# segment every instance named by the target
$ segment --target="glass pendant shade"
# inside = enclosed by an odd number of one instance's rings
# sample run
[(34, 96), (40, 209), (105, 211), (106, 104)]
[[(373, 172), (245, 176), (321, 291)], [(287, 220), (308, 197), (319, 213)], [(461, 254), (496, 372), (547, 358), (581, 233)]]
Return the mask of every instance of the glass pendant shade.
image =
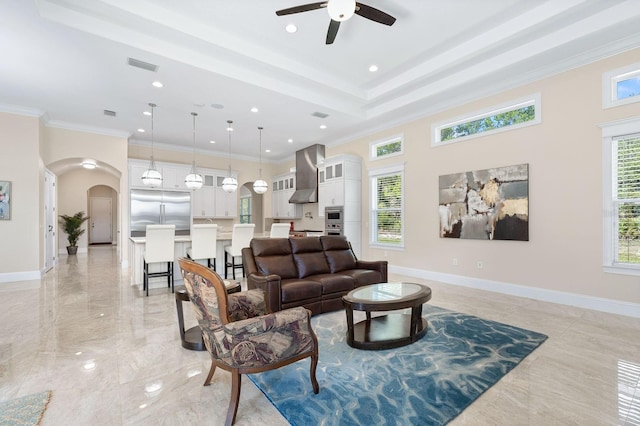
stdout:
[(234, 177), (228, 176), (223, 180), (222, 187), (223, 190), (228, 193), (232, 193), (236, 191), (238, 186), (238, 182), (237, 181)]
[[(236, 191), (238, 187), (238, 182), (231, 174), (231, 166), (229, 163), (228, 176), (222, 181), (222, 189), (228, 193), (232, 193)], [(228, 124), (227, 129), (229, 136), (228, 135), (229, 147), (228, 145), (229, 151), (228, 159), (230, 163), (231, 132), (233, 131), (232, 125), (234, 121), (228, 120), (227, 123)]]
[(148, 104), (151, 108), (151, 136), (152, 150), (150, 160), (149, 167), (143, 174), (141, 178), (142, 181), (145, 186), (154, 187), (158, 187), (162, 185), (163, 178), (160, 172), (156, 170), (156, 168), (153, 153), (154, 155), (154, 109), (157, 105), (153, 103)]
[(197, 113), (193, 112), (191, 114), (193, 118), (193, 156), (192, 167), (189, 174), (186, 176), (184, 181), (187, 188), (194, 190), (200, 189), (203, 185), (203, 179), (201, 175), (197, 171), (195, 160), (195, 148), (196, 140), (195, 142), (196, 134), (196, 119)]
[(253, 187), (254, 191), (258, 194), (263, 194), (267, 192), (268, 186), (267, 182), (261, 179), (259, 179), (254, 182)]
[(152, 159), (149, 169), (144, 172), (142, 176), (142, 181), (145, 186), (153, 187), (157, 187), (162, 185), (163, 178), (161, 174), (156, 169)]
[(185, 184), (187, 188), (195, 190), (200, 189), (203, 185), (203, 179), (201, 175), (197, 173), (196, 169), (195, 168), (195, 163), (192, 168), (191, 173), (186, 176), (185, 179)]
[(262, 160), (261, 155), (262, 151), (261, 142), (261, 136), (263, 127), (258, 127), (259, 133), (259, 156), (260, 160), (259, 179), (254, 182), (253, 187), (254, 191), (258, 194), (262, 194), (266, 193), (268, 189), (268, 185), (266, 181), (262, 179)]

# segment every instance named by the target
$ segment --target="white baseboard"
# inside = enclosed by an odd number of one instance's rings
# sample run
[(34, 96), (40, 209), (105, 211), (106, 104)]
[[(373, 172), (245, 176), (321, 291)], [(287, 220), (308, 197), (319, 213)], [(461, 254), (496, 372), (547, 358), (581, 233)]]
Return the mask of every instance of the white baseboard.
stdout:
[(21, 281), (40, 280), (42, 276), (41, 272), (38, 269), (33, 271), (14, 272), (6, 273), (0, 273), (0, 283), (15, 282)]
[(566, 305), (633, 317), (640, 318), (640, 304), (572, 293), (539, 288), (531, 287), (515, 284), (456, 275), (389, 265), (389, 272), (419, 278), (466, 287), (490, 291), (510, 295)]

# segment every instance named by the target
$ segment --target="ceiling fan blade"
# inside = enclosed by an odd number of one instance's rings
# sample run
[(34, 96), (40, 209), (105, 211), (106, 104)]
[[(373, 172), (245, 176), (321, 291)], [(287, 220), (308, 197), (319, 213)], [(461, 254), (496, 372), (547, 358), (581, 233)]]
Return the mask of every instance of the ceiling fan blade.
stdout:
[(355, 13), (363, 17), (376, 22), (386, 25), (391, 26), (397, 19), (388, 14), (370, 6), (360, 3), (356, 2), (356, 8)]
[(326, 44), (332, 44), (334, 41), (336, 37), (338, 30), (340, 26), (340, 21), (331, 20), (328, 30), (326, 40)]
[(325, 2), (320, 2), (302, 5), (276, 11), (276, 15), (280, 16), (285, 15), (292, 14), (309, 11), (319, 9), (327, 6), (328, 1), (323, 1)]

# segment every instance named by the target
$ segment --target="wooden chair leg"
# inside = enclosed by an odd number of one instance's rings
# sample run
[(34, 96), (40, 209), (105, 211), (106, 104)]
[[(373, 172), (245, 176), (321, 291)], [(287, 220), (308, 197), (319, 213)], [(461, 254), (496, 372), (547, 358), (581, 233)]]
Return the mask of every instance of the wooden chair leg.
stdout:
[(310, 375), (310, 377), (314, 393), (314, 394), (318, 394), (319, 392), (319, 385), (316, 376), (316, 371), (318, 360), (318, 354), (316, 354), (311, 356)]
[(204, 386), (209, 386), (211, 383), (212, 378), (215, 372), (216, 368), (215, 364), (212, 362), (208, 375), (203, 385)]
[(225, 271), (225, 279), (229, 278), (228, 277), (228, 269), (229, 265), (228, 258), (228, 253), (225, 249), (225, 267), (224, 265)]
[(241, 377), (240, 373), (236, 370), (232, 370), (232, 382), (231, 397), (228, 410), (226, 419), (225, 426), (230, 426), (234, 423), (238, 407), (240, 395), (241, 387)]

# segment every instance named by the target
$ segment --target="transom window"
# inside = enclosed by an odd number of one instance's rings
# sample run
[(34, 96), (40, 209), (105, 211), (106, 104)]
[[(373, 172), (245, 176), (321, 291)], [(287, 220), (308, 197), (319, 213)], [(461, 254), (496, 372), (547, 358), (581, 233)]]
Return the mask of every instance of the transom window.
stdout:
[(610, 125), (604, 125), (603, 129), (604, 211), (604, 267), (606, 272), (622, 273), (640, 275), (640, 118)]
[(371, 189), (371, 211), (370, 244), (388, 247), (404, 248), (404, 164), (372, 170), (369, 173)]
[(603, 108), (609, 108), (632, 103), (640, 102), (640, 63), (636, 63), (625, 67), (613, 70), (603, 74)]
[(388, 157), (403, 154), (403, 136), (399, 135), (392, 138), (377, 142), (372, 142), (370, 145), (370, 158), (372, 160), (384, 157)]
[(438, 146), (502, 131), (510, 130), (541, 123), (541, 108), (540, 93), (531, 96), (495, 106), (450, 120), (432, 124), (432, 146)]

